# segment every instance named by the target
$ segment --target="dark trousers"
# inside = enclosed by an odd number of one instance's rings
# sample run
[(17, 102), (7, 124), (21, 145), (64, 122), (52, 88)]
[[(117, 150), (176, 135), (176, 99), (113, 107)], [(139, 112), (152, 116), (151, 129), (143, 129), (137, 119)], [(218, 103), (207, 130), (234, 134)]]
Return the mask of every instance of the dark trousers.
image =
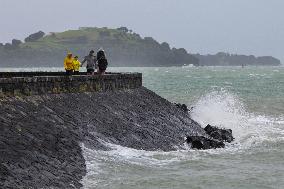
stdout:
[(73, 70), (66, 70), (66, 75), (72, 75), (73, 74)]
[(92, 75), (93, 74), (95, 70), (93, 69), (87, 69), (87, 73), (88, 75)]
[(98, 73), (102, 75), (105, 74), (106, 69), (100, 69), (99, 67)]

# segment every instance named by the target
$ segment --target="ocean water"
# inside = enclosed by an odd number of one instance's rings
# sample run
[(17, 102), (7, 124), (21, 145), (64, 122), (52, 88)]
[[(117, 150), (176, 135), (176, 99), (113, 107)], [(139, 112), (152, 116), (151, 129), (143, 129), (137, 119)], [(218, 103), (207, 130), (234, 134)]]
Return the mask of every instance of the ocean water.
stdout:
[[(284, 67), (247, 67), (243, 69), (238, 67), (172, 67), (168, 68), (110, 68), (111, 71), (143, 72), (143, 85), (172, 102), (184, 103), (193, 108), (191, 117), (203, 126), (210, 124), (232, 129), (235, 141), (223, 149), (211, 150), (182, 150), (170, 152), (163, 152), (159, 151), (153, 152), (137, 150), (109, 144), (112, 150), (107, 152), (90, 150), (82, 145), (87, 166), (88, 173), (82, 181), (85, 189), (189, 189), (223, 189), (239, 188), (254, 189), (267, 188), (284, 189)], [(47, 70), (58, 70), (58, 68), (44, 69)], [(43, 70), (43, 68), (38, 68), (37, 70)]]
[(135, 71), (143, 73), (143, 85), (160, 95), (173, 102), (181, 102), (193, 107), (192, 118), (199, 122), (202, 126), (206, 126), (208, 123), (232, 129), (236, 140), (224, 149), (199, 151), (191, 150), (168, 152), (154, 152), (142, 151), (111, 145), (113, 150), (109, 152), (95, 151), (84, 148), (84, 154), (87, 161), (88, 173), (83, 182), (86, 189), (96, 188), (125, 189), (200, 189), (243, 188), (250, 189), (271, 188), (284, 189), (284, 67), (247, 67), (243, 69), (238, 67), (188, 67), (180, 68), (172, 67), (170, 68), (112, 68), (112, 71)]

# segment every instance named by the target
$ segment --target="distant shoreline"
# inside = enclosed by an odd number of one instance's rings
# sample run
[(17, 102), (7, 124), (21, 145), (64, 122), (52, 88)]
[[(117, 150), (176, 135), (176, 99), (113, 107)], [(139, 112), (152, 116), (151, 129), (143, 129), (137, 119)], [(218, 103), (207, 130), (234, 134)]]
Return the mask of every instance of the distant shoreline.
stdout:
[(181, 66), (191, 64), (195, 66), (242, 66), (243, 63), (246, 66), (278, 66), (281, 64), (280, 60), (271, 56), (261, 56), (233, 54), (222, 52), (212, 55), (193, 54), (182, 48), (176, 48), (165, 42), (161, 43), (151, 37), (141, 37), (140, 35), (125, 27), (120, 27), (115, 29), (103, 27), (104, 28), (90, 27), (83, 27), (76, 30), (69, 30), (62, 32), (54, 32), (46, 34), (41, 31), (32, 34), (26, 37), (24, 41), (13, 39), (11, 43), (4, 44), (0, 43), (0, 66), (5, 67), (30, 67), (34, 66), (41, 67), (54, 67), (61, 66), (64, 58), (67, 52), (71, 52), (81, 60), (92, 50), (96, 51), (100, 48), (103, 47), (107, 55), (109, 62), (117, 67), (158, 67)]

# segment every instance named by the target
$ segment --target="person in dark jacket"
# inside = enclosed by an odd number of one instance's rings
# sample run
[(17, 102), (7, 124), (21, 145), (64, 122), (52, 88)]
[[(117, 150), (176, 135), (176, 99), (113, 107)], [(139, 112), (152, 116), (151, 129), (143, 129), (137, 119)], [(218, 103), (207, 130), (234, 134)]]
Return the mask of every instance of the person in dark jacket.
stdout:
[(97, 53), (97, 60), (103, 58), (107, 57), (106, 56), (104, 51), (103, 48), (100, 48)]
[(106, 70), (108, 65), (108, 61), (107, 61), (105, 53), (103, 49), (101, 47), (97, 53), (97, 61), (98, 69), (98, 73), (102, 75), (104, 74)]

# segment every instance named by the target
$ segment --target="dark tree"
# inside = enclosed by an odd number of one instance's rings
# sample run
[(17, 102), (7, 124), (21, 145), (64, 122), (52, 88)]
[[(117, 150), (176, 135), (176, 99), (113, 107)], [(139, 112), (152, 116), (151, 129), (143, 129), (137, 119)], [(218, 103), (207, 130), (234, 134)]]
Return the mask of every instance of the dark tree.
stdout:
[(183, 56), (188, 54), (186, 50), (183, 48), (178, 48), (180, 49), (173, 48), (174, 53), (176, 53), (178, 55)]
[(129, 32), (129, 29), (126, 27), (121, 27), (117, 28), (117, 30), (122, 32), (127, 33)]
[(133, 33), (132, 36), (134, 36), (135, 39), (142, 39), (140, 35), (136, 33)]
[(25, 38), (25, 42), (33, 42), (38, 40), (44, 36), (46, 34), (44, 32), (40, 31), (38, 32), (37, 32), (28, 36), (29, 37)]
[(161, 44), (162, 50), (164, 50), (169, 51), (170, 49), (170, 45), (168, 43), (164, 42)]
[(14, 49), (13, 45), (9, 43), (6, 43), (4, 46), (5, 51), (6, 50), (10, 50)]
[(13, 39), (12, 41), (12, 45), (16, 47), (18, 47), (22, 42), (22, 41), (17, 39)]

